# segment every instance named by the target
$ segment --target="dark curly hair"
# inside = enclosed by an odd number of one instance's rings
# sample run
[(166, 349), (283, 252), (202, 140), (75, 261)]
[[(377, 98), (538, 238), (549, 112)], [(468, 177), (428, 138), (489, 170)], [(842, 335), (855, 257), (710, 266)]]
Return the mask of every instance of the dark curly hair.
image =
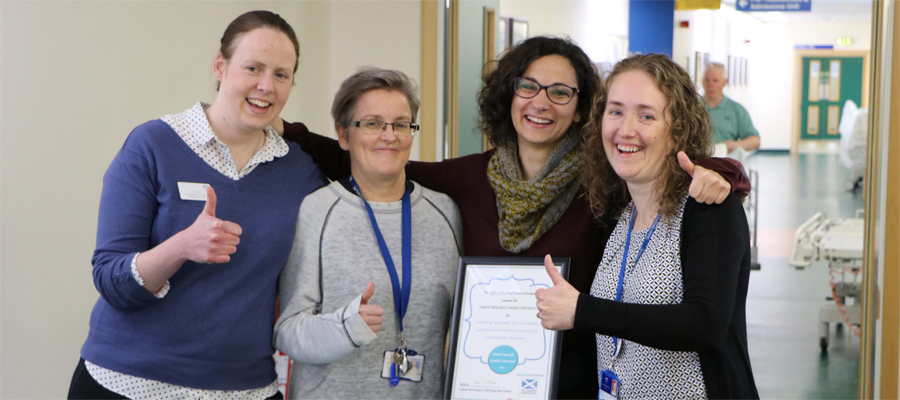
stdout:
[(568, 131), (579, 133), (590, 115), (591, 101), (600, 86), (600, 79), (595, 68), (583, 50), (567, 38), (560, 38), (539, 36), (530, 38), (504, 52), (496, 63), (496, 68), (484, 77), (483, 86), (477, 97), (480, 113), (479, 123), (483, 133), (488, 136), (490, 143), (495, 147), (516, 145), (517, 141), (517, 134), (511, 118), (511, 110), (514, 93), (514, 79), (522, 76), (532, 62), (544, 56), (559, 55), (568, 59), (576, 73), (578, 89), (576, 113), (577, 117)]
[(703, 100), (699, 95), (690, 77), (684, 69), (664, 55), (650, 54), (630, 57), (617, 63), (593, 100), (593, 114), (584, 129), (585, 141), (585, 169), (581, 178), (595, 216), (601, 217), (608, 213), (619, 214), (631, 199), (624, 181), (618, 176), (607, 158), (602, 139), (602, 123), (610, 88), (620, 74), (631, 71), (641, 71), (649, 75), (667, 100), (666, 111), (672, 114), (672, 124), (670, 128), (672, 148), (665, 161), (663, 169), (654, 189), (660, 194), (660, 211), (664, 216), (673, 214), (690, 185), (691, 177), (681, 168), (677, 159), (677, 152), (684, 151), (692, 160), (712, 155), (712, 124)]

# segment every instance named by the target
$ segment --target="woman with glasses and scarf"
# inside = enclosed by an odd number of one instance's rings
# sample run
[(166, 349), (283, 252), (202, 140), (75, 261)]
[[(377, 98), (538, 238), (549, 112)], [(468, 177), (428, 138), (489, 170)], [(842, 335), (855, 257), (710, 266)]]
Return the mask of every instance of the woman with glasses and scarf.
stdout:
[[(568, 39), (535, 36), (508, 50), (498, 61), (495, 69), (486, 76), (478, 97), (481, 129), (495, 148), (481, 153), (435, 163), (411, 162), (406, 169), (408, 178), (451, 197), (458, 206), (462, 217), (465, 256), (519, 256), (542, 257), (547, 253), (572, 258), (568, 281), (581, 292), (589, 290), (609, 233), (603, 228), (615, 222), (608, 217), (595, 219), (579, 181), (584, 163), (582, 129), (591, 116), (592, 98), (600, 88), (600, 79), (586, 53)], [(596, 398), (598, 389), (595, 344), (592, 332), (566, 331), (563, 335), (558, 393), (559, 398)], [(684, 165), (692, 174), (691, 195), (700, 202), (721, 202), (733, 189), (749, 191), (749, 185), (739, 167), (724, 159), (705, 158)], [(349, 161), (335, 141), (310, 133), (302, 123), (285, 123), (284, 139), (296, 142), (311, 155), (330, 178), (338, 179), (348, 174)]]

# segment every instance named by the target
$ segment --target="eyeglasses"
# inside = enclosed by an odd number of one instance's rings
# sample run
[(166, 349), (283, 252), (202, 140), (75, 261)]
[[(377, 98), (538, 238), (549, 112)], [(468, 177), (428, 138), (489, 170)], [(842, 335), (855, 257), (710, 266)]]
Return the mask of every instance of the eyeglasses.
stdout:
[(571, 102), (574, 97), (579, 91), (577, 88), (562, 84), (555, 84), (546, 86), (542, 85), (530, 78), (523, 77), (519, 77), (514, 80), (515, 93), (520, 97), (527, 99), (533, 98), (538, 95), (541, 90), (544, 90), (549, 100), (554, 103), (560, 105), (565, 105)]
[(414, 136), (419, 129), (419, 125), (411, 122), (404, 122), (406, 121), (389, 123), (383, 121), (367, 119), (356, 121), (351, 121), (351, 125), (360, 128), (362, 132), (369, 134), (380, 134), (385, 131), (388, 125), (391, 125), (394, 135), (404, 137)]

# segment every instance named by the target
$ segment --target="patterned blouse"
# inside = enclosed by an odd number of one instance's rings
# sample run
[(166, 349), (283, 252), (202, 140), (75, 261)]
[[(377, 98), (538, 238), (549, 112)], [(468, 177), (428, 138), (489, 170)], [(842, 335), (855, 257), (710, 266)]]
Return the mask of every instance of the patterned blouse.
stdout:
[[(623, 340), (621, 354), (611, 363), (614, 350), (612, 336), (597, 334), (597, 354), (598, 372), (611, 367), (620, 380), (619, 399), (672, 398), (706, 399), (707, 394), (698, 353), (662, 350)], [(641, 304), (680, 304), (683, 298), (683, 283), (680, 252), (680, 237), (686, 195), (674, 215), (661, 218), (639, 262), (635, 266), (635, 260), (649, 229), (632, 232), (621, 302)], [(606, 299), (615, 300), (620, 269), (633, 208), (633, 201), (626, 209), (610, 237), (591, 289), (591, 296)]]

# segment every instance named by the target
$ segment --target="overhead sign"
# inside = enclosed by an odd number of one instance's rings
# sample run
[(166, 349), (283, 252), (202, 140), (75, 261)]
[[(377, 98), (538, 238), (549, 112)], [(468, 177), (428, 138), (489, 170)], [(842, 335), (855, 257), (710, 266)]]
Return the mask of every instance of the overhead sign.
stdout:
[(675, 10), (688, 10), (707, 9), (711, 9), (716, 10), (720, 9), (721, 4), (721, 0), (675, 0)]
[(811, 11), (811, 0), (737, 0), (736, 5), (736, 11), (757, 12), (773, 12), (777, 11), (782, 12), (792, 12)]

